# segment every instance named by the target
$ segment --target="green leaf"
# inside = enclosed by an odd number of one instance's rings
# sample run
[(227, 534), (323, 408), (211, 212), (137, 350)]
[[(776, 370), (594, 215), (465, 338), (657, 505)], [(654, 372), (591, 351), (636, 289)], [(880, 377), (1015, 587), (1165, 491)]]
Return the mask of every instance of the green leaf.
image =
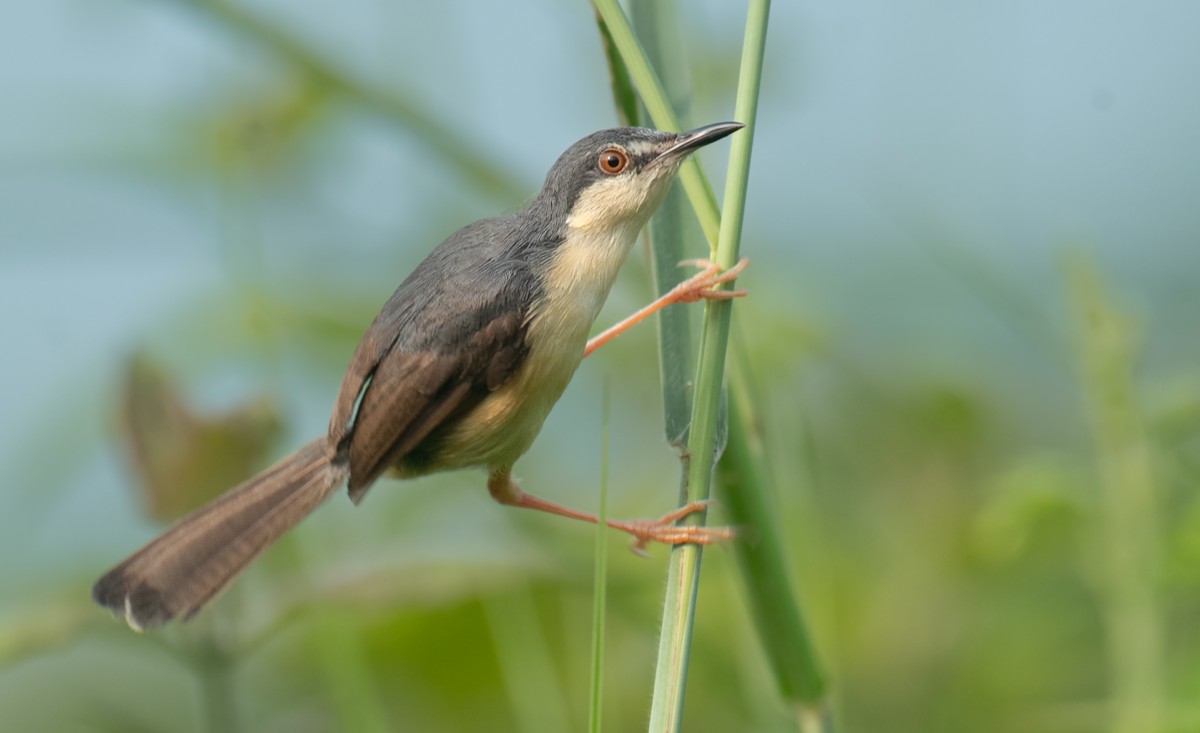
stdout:
[(596, 19), (610, 75), (610, 82), (619, 123), (625, 126), (640, 126), (642, 117), (636, 94), (628, 70), (617, 49), (607, 25), (597, 11)]

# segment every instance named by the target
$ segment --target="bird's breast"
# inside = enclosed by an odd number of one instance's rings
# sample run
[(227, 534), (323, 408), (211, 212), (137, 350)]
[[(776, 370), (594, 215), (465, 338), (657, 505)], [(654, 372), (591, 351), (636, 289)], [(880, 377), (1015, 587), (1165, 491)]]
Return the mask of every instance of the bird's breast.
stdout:
[(568, 228), (568, 233), (541, 274), (542, 295), (530, 310), (525, 339), (529, 350), (520, 368), (506, 383), (489, 395), (447, 435), (442, 445), (440, 462), (458, 465), (510, 465), (529, 448), (552, 408), (565, 390), (582, 359), (589, 331), (638, 232), (574, 230)]

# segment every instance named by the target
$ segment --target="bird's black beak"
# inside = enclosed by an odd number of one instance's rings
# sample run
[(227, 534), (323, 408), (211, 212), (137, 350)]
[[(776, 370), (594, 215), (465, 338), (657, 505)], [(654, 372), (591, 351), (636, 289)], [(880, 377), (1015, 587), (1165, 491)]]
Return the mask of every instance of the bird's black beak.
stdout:
[(744, 124), (737, 122), (721, 122), (700, 127), (688, 132), (678, 134), (674, 141), (652, 161), (650, 165), (656, 165), (680, 159), (692, 151), (723, 138), (744, 127)]

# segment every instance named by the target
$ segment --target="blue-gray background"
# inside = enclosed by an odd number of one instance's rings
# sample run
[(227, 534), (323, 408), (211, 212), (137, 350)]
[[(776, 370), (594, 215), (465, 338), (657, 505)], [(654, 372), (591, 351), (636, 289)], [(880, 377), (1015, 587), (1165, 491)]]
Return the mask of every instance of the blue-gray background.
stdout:
[[(797, 578), (853, 721), (913, 717), (914, 730), (953, 730), (983, 698), (1040, 730), (1102, 730), (1105, 676), (1063, 673), (1040, 684), (942, 686), (976, 636), (926, 629), (986, 580), (941, 566), (952, 552), (927, 537), (930, 511), (964, 534), (993, 508), (987, 487), (1029, 463), (1089, 471), (1088, 429), (1063, 271), (1069, 252), (1092, 261), (1140, 333), (1139, 389), (1149, 412), (1193, 414), (1197, 403), (1200, 248), (1200, 9), (1190, 2), (776, 2), (772, 14), (742, 250), (755, 262), (741, 282), (754, 296), (738, 305), (762, 383), (784, 514), (792, 522)], [(263, 395), (277, 403), (287, 429), (273, 454), (320, 430), (354, 337), (416, 260), (461, 223), (518, 207), (559, 152), (580, 135), (616, 123), (592, 11), (586, 3), (528, 0), (507, 3), (239, 2), (354, 80), (408, 101), (501, 163), (519, 186), (499, 195), (463, 179), (417, 135), (364, 103), (306, 85), (294, 65), (206, 10), (167, 0), (52, 0), (0, 8), (0, 309), (4, 324), (0, 379), (0, 612), (13, 629), (0, 644), (0, 704), (25, 725), (90, 729), (93, 711), (133, 709), (149, 729), (198, 727), (187, 682), (164, 682), (116, 636), (96, 643), (85, 620), (26, 654), (29, 620), (74, 613), (94, 575), (156, 529), (140, 515), (117, 426), (117, 392), (132, 353), (149, 353), (171, 373), (197, 412), (212, 414)], [(430, 587), (429, 567), (485, 568), (535, 584), (564, 575), (538, 537), (543, 519), (513, 518), (487, 501), (480, 476), (467, 473), (378, 488), (360, 512), (339, 501), (302, 530), (302, 552), (391, 579), (411, 564)], [(614, 513), (653, 514), (673, 502), (677, 464), (661, 439), (651, 327), (586, 365), (520, 471), (530, 489), (581, 506), (593, 506), (601, 432), (599, 384), (612, 376)], [(741, 37), (742, 3), (680, 2), (696, 93), (693, 122), (730, 118)], [(726, 673), (750, 682), (719, 708), (760, 710), (757, 727), (780, 726), (758, 652), (749, 650)], [(1083, 581), (1064, 616), (1087, 616), (1092, 634), (1063, 644), (1089, 664), (1105, 637), (1084, 567), (1066, 567), (1074, 547), (1057, 547), (1058, 573)], [(646, 591), (646, 624), (629, 643), (639, 663), (652, 653), (660, 552), (650, 564), (615, 555), (617, 577)], [(601, 319), (609, 323), (650, 296), (644, 261), (633, 257)], [(460, 608), (492, 586), (465, 571), (461, 589), (416, 591), (414, 605)], [(1060, 638), (1032, 597), (1013, 611), (1022, 638)], [(590, 533), (568, 528), (551, 533), (576, 554), (588, 585)], [(822, 491), (801, 445), (832, 445)], [(730, 558), (709, 554), (717, 586), (736, 595)], [(43, 706), (59, 682), (83, 697), (54, 713)], [(1182, 700), (1200, 670), (1169, 670), (1171, 694)], [(287, 716), (259, 699), (246, 717), (280, 727)], [(1019, 678), (1025, 663), (996, 651), (995, 676)], [(921, 494), (927, 481), (948, 481), (957, 504)], [(946, 706), (944, 729), (916, 722), (935, 702)], [(115, 652), (131, 676), (129, 686), (101, 671)], [(719, 188), (724, 145), (703, 156)], [(634, 687), (628, 720), (639, 722), (647, 687)], [(951, 437), (919, 427), (948, 411)], [(587, 620), (565, 644), (586, 657)], [(128, 691), (150, 683), (165, 690), (158, 704)], [(1194, 502), (1186, 491), (1172, 499), (1186, 517)], [(534, 600), (557, 609), (553, 583)], [(744, 628), (744, 608), (728, 611)]]

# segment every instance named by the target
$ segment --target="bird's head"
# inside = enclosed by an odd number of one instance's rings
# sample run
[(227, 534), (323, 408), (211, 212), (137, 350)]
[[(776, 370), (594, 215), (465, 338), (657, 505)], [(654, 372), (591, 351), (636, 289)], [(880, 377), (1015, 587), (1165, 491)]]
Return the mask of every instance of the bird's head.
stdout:
[(566, 217), (566, 227), (579, 230), (627, 228), (640, 229), (661, 201), (680, 165), (688, 154), (743, 127), (739, 122), (724, 122), (709, 125), (684, 133), (669, 133), (638, 127), (615, 128), (594, 133), (577, 142), (561, 155), (548, 174), (539, 199), (551, 205)]

